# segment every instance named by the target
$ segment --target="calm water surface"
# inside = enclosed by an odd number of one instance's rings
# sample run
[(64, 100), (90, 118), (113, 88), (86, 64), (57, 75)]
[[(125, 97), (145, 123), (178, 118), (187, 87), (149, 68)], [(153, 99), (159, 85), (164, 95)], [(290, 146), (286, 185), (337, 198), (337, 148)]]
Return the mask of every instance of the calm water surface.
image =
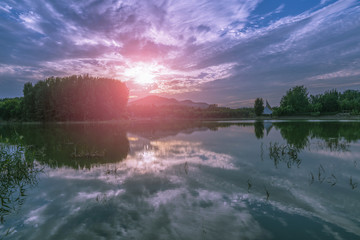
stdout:
[[(20, 199), (13, 196), (5, 196), (12, 200), (11, 211), (3, 214), (3, 221), (0, 225), (0, 232), (7, 239), (249, 239), (360, 239), (360, 126), (360, 122), (265, 122), (214, 123), (142, 123), (123, 126), (114, 124), (34, 125), (0, 125), (0, 135), (10, 139), (16, 134), (23, 136), (24, 143), (36, 153), (37, 172), (31, 172), (32, 181), (22, 182), (24, 191)], [(2, 184), (2, 188), (17, 188)]]

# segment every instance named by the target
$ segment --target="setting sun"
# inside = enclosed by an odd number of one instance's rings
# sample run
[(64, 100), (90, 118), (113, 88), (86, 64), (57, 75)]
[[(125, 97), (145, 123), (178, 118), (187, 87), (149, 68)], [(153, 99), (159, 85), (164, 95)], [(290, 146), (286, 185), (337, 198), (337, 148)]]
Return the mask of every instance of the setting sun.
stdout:
[(159, 66), (154, 64), (150, 64), (140, 63), (142, 64), (138, 64), (135, 66), (126, 70), (124, 74), (128, 77), (132, 78), (133, 79), (135, 83), (142, 85), (147, 85), (152, 84), (156, 82), (156, 74), (158, 71)]

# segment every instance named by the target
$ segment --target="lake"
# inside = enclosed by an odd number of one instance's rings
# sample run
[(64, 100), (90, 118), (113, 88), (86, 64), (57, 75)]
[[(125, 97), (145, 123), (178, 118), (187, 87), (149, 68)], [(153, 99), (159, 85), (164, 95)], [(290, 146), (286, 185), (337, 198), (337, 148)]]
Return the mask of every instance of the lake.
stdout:
[(360, 122), (344, 121), (273, 121), (255, 122), (251, 121), (227, 122), (144, 122), (128, 124), (62, 124), (32, 125), (0, 125), (0, 134), (11, 144), (10, 151), (16, 146), (12, 139), (20, 137), (30, 157), (34, 158), (34, 165), (18, 171), (28, 176), (12, 184), (1, 183), (1, 199), (5, 199), (7, 207), (2, 206), (0, 232), (7, 239), (215, 239), (360, 239)]

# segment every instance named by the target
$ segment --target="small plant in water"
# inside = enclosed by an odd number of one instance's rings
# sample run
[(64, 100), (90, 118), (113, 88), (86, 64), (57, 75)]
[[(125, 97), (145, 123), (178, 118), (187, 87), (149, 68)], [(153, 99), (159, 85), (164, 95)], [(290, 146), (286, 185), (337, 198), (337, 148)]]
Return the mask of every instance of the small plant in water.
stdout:
[(330, 186), (335, 186), (337, 182), (337, 179), (335, 175), (333, 174), (330, 175), (332, 176), (328, 178), (328, 183), (332, 185)]
[(325, 175), (324, 177), (325, 171), (322, 165), (320, 164), (318, 171), (318, 180), (321, 184), (325, 179)]
[(282, 145), (278, 143), (271, 143), (270, 141), (269, 148), (269, 155), (270, 159), (274, 161), (274, 164), (277, 169), (280, 162), (283, 162), (288, 166), (286, 167), (291, 168), (293, 164), (296, 164), (298, 168), (299, 167), (302, 161), (298, 156), (298, 154), (300, 151), (300, 149), (291, 145), (287, 144), (286, 145)]
[(188, 175), (189, 165), (188, 167), (188, 162), (185, 162), (184, 166), (184, 170), (186, 174), (187, 175)]
[(270, 195), (270, 194), (266, 187), (265, 186), (266, 195), (266, 199), (268, 202)]
[(249, 193), (252, 186), (251, 180), (249, 178), (247, 182), (248, 184), (248, 191)]
[(311, 174), (309, 174), (311, 178), (309, 184), (310, 185), (312, 185), (314, 182), (314, 176), (312, 172), (309, 173)]
[(358, 184), (353, 182), (352, 175), (350, 178), (350, 185), (352, 188), (353, 191), (356, 187), (357, 189)]

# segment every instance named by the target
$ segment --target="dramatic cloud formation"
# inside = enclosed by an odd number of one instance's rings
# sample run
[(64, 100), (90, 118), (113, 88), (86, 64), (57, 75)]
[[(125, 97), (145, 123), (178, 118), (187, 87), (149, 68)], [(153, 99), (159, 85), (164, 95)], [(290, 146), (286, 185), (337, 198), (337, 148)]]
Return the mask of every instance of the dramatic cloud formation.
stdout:
[(141, 97), (151, 93), (183, 99), (187, 98), (235, 107), (251, 105), (256, 97), (265, 97), (275, 106), (287, 89), (296, 85), (306, 85), (312, 94), (333, 88), (341, 90), (349, 88), (358, 89), (360, 84), (360, 17), (360, 3), (356, 0), (287, 1), (231, 0), (225, 2), (209, 0), (189, 1), (159, 1), (155, 0), (143, 1), (110, 0), (76, 1), (49, 1), (5, 0), (0, 3), (0, 97), (21, 96), (24, 82), (42, 80), (50, 76), (62, 76), (74, 74), (90, 74), (96, 76), (112, 77), (126, 82), (131, 90), (132, 97)]

